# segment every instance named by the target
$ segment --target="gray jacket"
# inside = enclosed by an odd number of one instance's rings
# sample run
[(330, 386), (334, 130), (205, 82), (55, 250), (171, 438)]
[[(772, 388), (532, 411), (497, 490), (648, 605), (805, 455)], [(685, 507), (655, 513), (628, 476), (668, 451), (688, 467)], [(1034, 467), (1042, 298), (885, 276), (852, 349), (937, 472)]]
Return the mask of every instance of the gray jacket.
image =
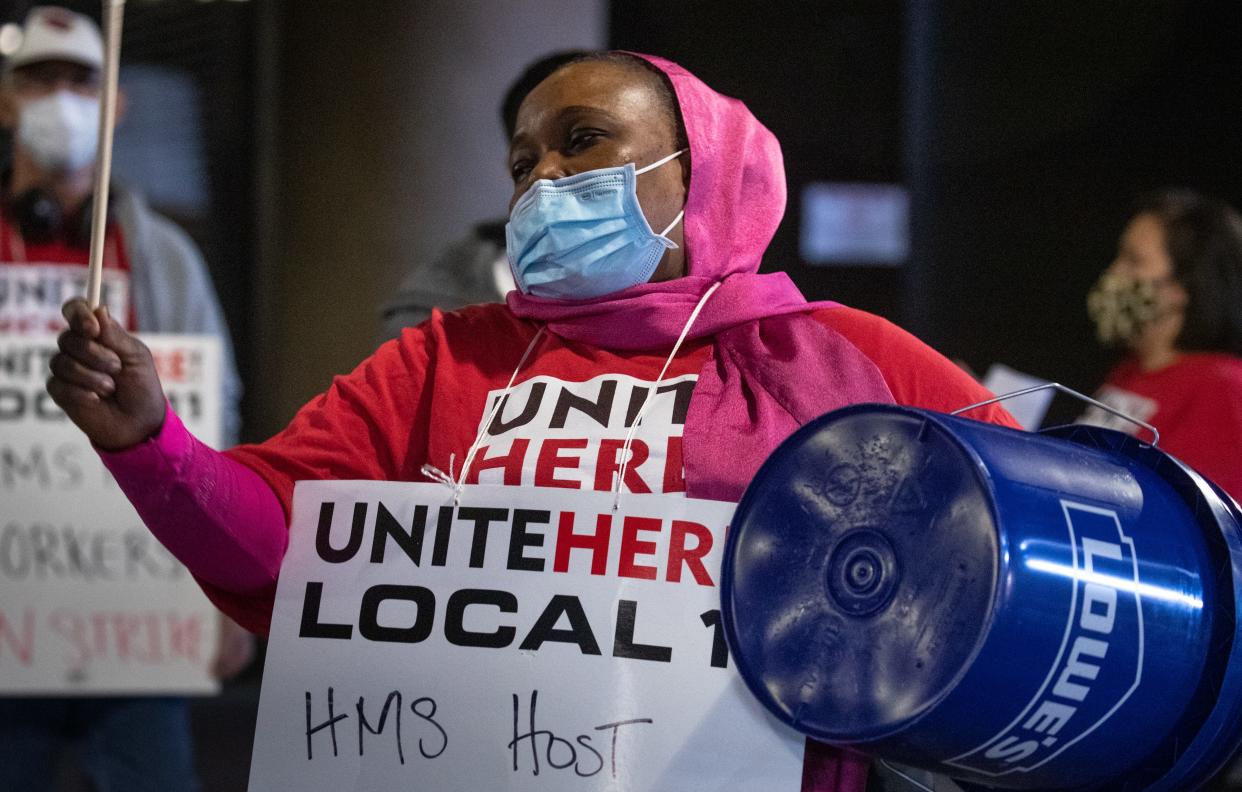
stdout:
[(455, 242), (434, 259), (416, 266), (403, 280), (395, 297), (382, 308), (382, 341), (397, 337), (403, 328), (417, 325), (429, 318), (433, 307), (449, 311), (471, 304), (501, 301), (505, 296), (498, 291), (492, 265), (505, 251), (503, 220), (477, 225), (468, 236)]
[(170, 221), (154, 212), (139, 194), (114, 188), (110, 202), (114, 216), (121, 226), (131, 270), (133, 308), (138, 327), (147, 332), (215, 335), (222, 341), (222, 442), (225, 447), (236, 444), (240, 427), (239, 403), (242, 390), (235, 363), (231, 339), (210, 278), (201, 254), (186, 233)]

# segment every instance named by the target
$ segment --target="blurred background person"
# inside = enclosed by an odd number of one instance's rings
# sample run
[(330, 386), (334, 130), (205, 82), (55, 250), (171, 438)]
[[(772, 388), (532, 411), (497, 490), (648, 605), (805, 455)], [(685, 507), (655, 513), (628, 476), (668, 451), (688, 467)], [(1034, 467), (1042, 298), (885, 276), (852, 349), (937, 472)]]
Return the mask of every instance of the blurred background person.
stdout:
[[(0, 79), (0, 123), (12, 136), (11, 160), (3, 174), (0, 237), (0, 332), (12, 334), (51, 333), (65, 327), (57, 304), (62, 294), (83, 294), (89, 254), (92, 197), (99, 118), (103, 43), (94, 20), (60, 7), (36, 7), (26, 18), (20, 46), (6, 59)], [(78, 772), (96, 790), (198, 790), (186, 700), (177, 697), (137, 696), (129, 697), (41, 697), (0, 699), (0, 790), (51, 790), (65, 748), (76, 750)], [(226, 326), (200, 252), (185, 233), (150, 208), (138, 193), (113, 187), (106, 235), (103, 298), (111, 313), (128, 328), (142, 331), (216, 336), (223, 345), (223, 441), (230, 445), (237, 441), (240, 388)], [(212, 671), (225, 679), (248, 665), (254, 653), (253, 637), (221, 616), (219, 649)]]
[[(98, 27), (92, 19), (59, 7), (37, 7), (27, 18), (20, 47), (6, 59), (0, 84), (0, 125), (12, 135), (11, 158), (0, 179), (0, 272), (7, 284), (33, 280), (59, 284), (57, 289), (21, 290), (10, 288), (9, 293), (25, 297), (0, 302), (0, 332), (54, 332), (64, 325), (57, 306), (57, 295), (81, 292), (86, 277), (101, 87), (102, 41)], [(152, 210), (138, 193), (118, 187), (111, 193), (104, 259), (104, 301), (117, 318), (131, 328), (149, 332), (193, 333), (217, 336), (223, 345), (223, 427), (226, 444), (238, 438), (240, 388), (229, 335), (200, 251), (183, 231)], [(117, 108), (123, 115), (124, 97)]]
[[(1119, 241), (1117, 255), (1088, 296), (1088, 308), (1101, 342), (1125, 353), (1125, 359), (1110, 371), (1096, 397), (1119, 411), (1154, 425), (1160, 432), (1160, 445), (1214, 481), (1236, 498), (1242, 500), (1242, 218), (1231, 206), (1187, 190), (1168, 190), (1141, 198)], [(1094, 406), (1082, 420), (1135, 434), (1141, 429)]]
[[(515, 286), (506, 253), (505, 228), (508, 217), (498, 217), (475, 225), (466, 236), (456, 241), (432, 260), (417, 264), (402, 281), (396, 296), (382, 311), (383, 340), (395, 338), (403, 328), (415, 326), (429, 318), (433, 308), (449, 311), (470, 304), (501, 301)], [(545, 56), (529, 64), (507, 90), (500, 108), (505, 143), (513, 137), (518, 109), (522, 101), (532, 89), (559, 67), (584, 54), (585, 50), (565, 50)]]

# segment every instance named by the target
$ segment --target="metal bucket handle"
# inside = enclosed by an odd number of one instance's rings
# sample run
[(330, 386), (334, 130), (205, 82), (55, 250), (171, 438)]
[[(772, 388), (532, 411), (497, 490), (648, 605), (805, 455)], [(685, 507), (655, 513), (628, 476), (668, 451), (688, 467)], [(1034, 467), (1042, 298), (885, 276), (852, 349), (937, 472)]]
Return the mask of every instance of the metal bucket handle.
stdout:
[(920, 792), (937, 792), (934, 788), (930, 787), (891, 764), (883, 758), (877, 758), (878, 763), (895, 775), (907, 784)]
[(1103, 410), (1108, 413), (1137, 425), (1149, 431), (1153, 435), (1152, 447), (1158, 446), (1160, 435), (1158, 430), (1152, 425), (1124, 413), (1097, 400), (1056, 382), (1050, 382), (1026, 388), (999, 396), (961, 408), (949, 414), (955, 416), (982, 407), (1042, 390), (1052, 389), (1073, 397)]

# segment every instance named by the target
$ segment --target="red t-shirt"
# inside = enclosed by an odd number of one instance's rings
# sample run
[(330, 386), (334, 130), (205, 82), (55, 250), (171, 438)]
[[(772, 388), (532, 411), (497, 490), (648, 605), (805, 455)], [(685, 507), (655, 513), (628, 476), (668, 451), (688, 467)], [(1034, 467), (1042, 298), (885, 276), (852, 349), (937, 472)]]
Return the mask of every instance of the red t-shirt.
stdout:
[[(58, 333), (66, 326), (61, 313), (62, 304), (73, 297), (87, 295), (89, 247), (68, 244), (63, 238), (46, 243), (32, 244), (23, 239), (15, 222), (4, 213), (0, 213), (0, 333)], [(131, 271), (119, 224), (109, 223), (104, 251), (101, 298), (114, 317), (124, 322), (130, 331), (136, 328), (131, 287)]]
[[(1155, 371), (1143, 371), (1135, 360), (1126, 361), (1112, 370), (1097, 395), (1099, 400), (1124, 413), (1152, 424), (1160, 431), (1160, 447), (1199, 471), (1242, 502), (1242, 359), (1227, 354), (1194, 353), (1181, 355), (1175, 363)], [(1083, 418), (1086, 422), (1134, 434), (1141, 431), (1133, 424), (1092, 407)]]
[[(456, 476), (490, 405), (499, 397), (537, 330), (536, 323), (516, 318), (504, 305), (487, 305), (440, 314), (387, 343), (349, 375), (337, 378), (327, 392), (305, 406), (286, 429), (263, 444), (238, 447), (227, 453), (264, 476), (289, 512), (294, 482), (310, 479), (428, 481), (420, 470), (425, 463)], [(666, 354), (612, 352), (545, 333), (509, 394), (469, 472), (468, 483), (478, 483), (610, 490), (626, 433), (666, 359)], [(948, 411), (991, 397), (989, 393), (945, 358), (884, 319), (848, 307), (813, 312), (812, 317), (844, 336), (877, 365), (898, 404)], [(686, 343), (670, 366), (635, 436), (623, 488), (631, 492), (685, 492), (680, 444), (691, 393), (710, 348), (710, 339)], [(1003, 409), (993, 405), (973, 417), (1010, 426), (1017, 426)]]

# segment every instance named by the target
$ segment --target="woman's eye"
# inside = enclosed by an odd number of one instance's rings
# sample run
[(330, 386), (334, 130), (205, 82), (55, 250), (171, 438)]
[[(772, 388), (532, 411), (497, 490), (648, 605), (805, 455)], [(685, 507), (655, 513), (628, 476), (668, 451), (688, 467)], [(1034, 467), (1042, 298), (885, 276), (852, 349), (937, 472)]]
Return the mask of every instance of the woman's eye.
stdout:
[(569, 148), (572, 150), (579, 150), (589, 146), (603, 136), (603, 133), (596, 130), (579, 130), (571, 134), (569, 140)]
[(520, 182), (530, 171), (530, 166), (529, 162), (523, 160), (515, 163), (511, 167), (511, 177), (514, 182)]

